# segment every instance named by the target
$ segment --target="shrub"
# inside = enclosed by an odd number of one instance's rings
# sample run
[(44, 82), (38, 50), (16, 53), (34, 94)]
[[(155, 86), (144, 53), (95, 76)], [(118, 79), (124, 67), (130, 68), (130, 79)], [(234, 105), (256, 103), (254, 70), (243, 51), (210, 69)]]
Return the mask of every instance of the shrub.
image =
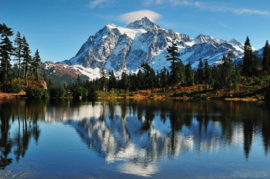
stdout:
[(49, 96), (48, 92), (47, 91), (47, 90), (39, 88), (35, 88), (29, 87), (26, 89), (26, 96), (29, 98), (40, 98), (38, 99), (43, 98), (48, 98)]
[(50, 96), (53, 97), (60, 98), (65, 96), (66, 95), (66, 91), (64, 87), (62, 86), (54, 86), (56, 87), (51, 87), (50, 90)]
[(182, 89), (182, 87), (183, 86), (179, 85), (178, 84), (177, 89)]
[(173, 97), (185, 97), (187, 94), (187, 92), (174, 92), (173, 95)]
[(238, 83), (235, 81), (234, 84), (234, 89), (237, 90), (239, 89)]
[(153, 93), (152, 92), (151, 97), (155, 97), (155, 95), (157, 94)]
[(179, 97), (181, 93), (177, 91), (173, 93), (173, 97)]
[(169, 85), (167, 83), (165, 87), (167, 89), (169, 89)]
[(135, 95), (132, 91), (131, 93), (130, 91), (129, 96), (135, 96)]
[(21, 90), (21, 85), (19, 81), (12, 80), (11, 82), (5, 83), (3, 87), (4, 91), (4, 92), (11, 93), (19, 93)]
[(7, 81), (3, 83), (3, 91), (7, 93), (18, 93), (22, 90), (21, 86), (23, 82), (21, 79), (19, 79), (15, 78), (15, 79), (10, 80), (12, 81)]

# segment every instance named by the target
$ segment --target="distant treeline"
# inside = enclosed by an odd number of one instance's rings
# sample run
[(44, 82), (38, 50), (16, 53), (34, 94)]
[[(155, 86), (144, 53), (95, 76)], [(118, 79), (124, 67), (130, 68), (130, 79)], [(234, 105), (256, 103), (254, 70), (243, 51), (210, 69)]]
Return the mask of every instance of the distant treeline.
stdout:
[(166, 57), (171, 63), (170, 69), (163, 68), (161, 71), (156, 73), (147, 63), (142, 65), (141, 64), (142, 70), (139, 70), (137, 74), (128, 74), (124, 71), (119, 79), (116, 78), (113, 71), (109, 71), (109, 76), (107, 76), (106, 69), (102, 68), (100, 70), (100, 74), (101, 78), (96, 80), (81, 82), (79, 75), (77, 82), (71, 85), (66, 86), (65, 89), (71, 92), (75, 98), (75, 96), (91, 96), (96, 95), (96, 91), (112, 91), (119, 93), (122, 91), (135, 91), (144, 89), (163, 88), (169, 88), (169, 86), (192, 86), (198, 84), (203, 84), (208, 85), (215, 89), (221, 89), (231, 87), (238, 89), (238, 85), (241, 83), (247, 83), (252, 76), (258, 82), (265, 80), (270, 73), (270, 48), (267, 40), (264, 48), (263, 57), (261, 58), (253, 53), (249, 38), (247, 37), (244, 48), (244, 54), (243, 61), (237, 64), (233, 64), (233, 58), (231, 53), (228, 53), (227, 56), (223, 56), (222, 63), (215, 65), (209, 66), (207, 59), (199, 59), (198, 69), (193, 70), (190, 62), (185, 66), (179, 56), (177, 44), (173, 41), (171, 46), (169, 46), (167, 50), (169, 55)]
[[(45, 72), (42, 76), (47, 83), (48, 91), (44, 90), (40, 82), (41, 77), (38, 73), (38, 68), (40, 68), (41, 60), (37, 49), (33, 57), (30, 54), (30, 49), (25, 37), (21, 38), (19, 31), (13, 45), (9, 38), (13, 35), (13, 31), (4, 24), (0, 24), (0, 32), (1, 36), (0, 49), (0, 58), (1, 62), (0, 71), (0, 87), (3, 92), (19, 92), (23, 86), (27, 92), (29, 97), (76, 97), (80, 96), (85, 97), (92, 97), (97, 96), (99, 92), (110, 92), (114, 95), (118, 96), (125, 91), (134, 91), (146, 89), (178, 87), (179, 88), (186, 86), (193, 86), (197, 84), (203, 84), (208, 87), (215, 89), (233, 88), (238, 89), (239, 84), (249, 82), (251, 77), (258, 83), (262, 81), (268, 82), (270, 71), (270, 50), (268, 41), (266, 41), (262, 57), (258, 57), (253, 51), (248, 36), (244, 45), (244, 52), (243, 61), (237, 64), (233, 64), (233, 54), (229, 52), (226, 56), (223, 56), (222, 63), (210, 66), (207, 59), (199, 59), (198, 69), (192, 69), (191, 63), (184, 65), (180, 57), (179, 49), (173, 38), (172, 43), (167, 49), (168, 54), (165, 58), (172, 63), (168, 69), (164, 68), (160, 71), (156, 73), (152, 67), (146, 63), (141, 65), (142, 68), (137, 73), (129, 74), (125, 71), (123, 71), (120, 78), (116, 77), (113, 71), (107, 72), (105, 68), (100, 68), (100, 78), (90, 81), (83, 81), (79, 75), (77, 81), (72, 84), (60, 86), (55, 86), (50, 78), (48, 80)], [(18, 62), (12, 70), (11, 67), (11, 57)], [(30, 87), (27, 83), (31, 82)]]

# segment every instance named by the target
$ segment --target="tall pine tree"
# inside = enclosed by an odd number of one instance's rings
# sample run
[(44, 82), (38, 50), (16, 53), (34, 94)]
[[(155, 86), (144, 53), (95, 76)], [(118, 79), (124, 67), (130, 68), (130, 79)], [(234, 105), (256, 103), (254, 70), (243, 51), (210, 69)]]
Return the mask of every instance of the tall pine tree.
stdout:
[(167, 60), (167, 61), (171, 61), (171, 65), (170, 67), (171, 71), (170, 80), (171, 84), (176, 84), (178, 82), (177, 67), (176, 62), (180, 61), (180, 53), (178, 53), (178, 47), (176, 43), (175, 44), (176, 39), (173, 39), (172, 41), (172, 45), (167, 48), (167, 51), (169, 55), (166, 56)]
[(108, 90), (109, 90), (113, 89), (117, 87), (117, 83), (116, 78), (114, 74), (114, 71), (110, 70), (109, 73), (109, 79)]
[(183, 65), (181, 58), (177, 63), (176, 61), (177, 76), (177, 82), (179, 82), (184, 83), (185, 79), (185, 68), (184, 63)]
[(1, 37), (0, 48), (1, 68), (1, 71), (3, 74), (5, 81), (8, 77), (8, 72), (10, 65), (10, 57), (13, 53), (14, 48), (11, 41), (10, 42), (9, 37), (13, 35), (13, 32), (10, 27), (9, 29), (3, 22), (3, 25), (0, 24), (1, 25), (0, 28)]
[(198, 84), (202, 84), (204, 80), (204, 72), (202, 59), (200, 59), (199, 62), (196, 74), (196, 83)]
[(267, 39), (264, 49), (263, 54), (263, 60), (262, 64), (263, 68), (263, 71), (267, 72), (269, 75), (270, 71), (270, 49), (269, 44)]
[(16, 37), (14, 41), (16, 46), (15, 48), (15, 52), (14, 54), (16, 58), (16, 59), (18, 62), (19, 67), (18, 70), (18, 77), (22, 76), (21, 75), (21, 60), (23, 56), (23, 39), (21, 37), (20, 32), (17, 32), (17, 33)]
[(38, 67), (39, 69), (41, 62), (41, 60), (38, 49), (37, 49), (34, 55), (32, 64), (31, 65), (33, 69), (35, 77), (36, 80), (39, 81)]
[(31, 67), (32, 62), (32, 58), (30, 54), (31, 52), (29, 48), (29, 46), (27, 42), (25, 37), (23, 37), (23, 45), (24, 43), (23, 52), (23, 56), (24, 60), (23, 58), (24, 72), (25, 82), (25, 86), (28, 87), (28, 74), (29, 70)]
[(253, 53), (249, 38), (248, 36), (247, 38), (244, 45), (244, 54), (243, 61), (242, 72), (244, 76), (252, 76), (252, 72), (253, 58)]
[(192, 67), (190, 62), (185, 66), (185, 70), (186, 84), (188, 86), (193, 86), (194, 85), (193, 72)]
[(102, 91), (106, 91), (107, 81), (108, 81), (107, 78), (107, 73), (105, 68), (100, 68), (100, 71), (99, 71), (101, 78), (100, 77), (101, 85), (101, 89)]
[(168, 81), (167, 78), (167, 69), (165, 67), (161, 70), (160, 74), (160, 78), (161, 86), (164, 87), (165, 87)]
[(210, 68), (208, 63), (208, 59), (205, 59), (204, 72), (204, 80), (206, 84), (209, 84), (210, 83), (211, 73)]

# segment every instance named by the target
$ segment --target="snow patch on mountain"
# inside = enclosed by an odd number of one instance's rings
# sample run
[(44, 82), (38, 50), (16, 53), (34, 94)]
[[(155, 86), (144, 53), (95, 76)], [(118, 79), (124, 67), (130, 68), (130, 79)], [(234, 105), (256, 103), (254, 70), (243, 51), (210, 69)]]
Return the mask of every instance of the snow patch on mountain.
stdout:
[[(161, 70), (165, 66), (167, 69), (170, 65), (170, 61), (166, 61), (167, 51), (166, 49), (171, 45), (173, 38), (179, 49), (180, 57), (184, 64), (191, 63), (193, 68), (197, 68), (197, 66), (199, 59), (208, 59), (209, 65), (222, 60), (223, 55), (227, 55), (228, 53), (232, 53), (233, 60), (238, 60), (243, 57), (244, 45), (234, 39), (228, 41), (220, 39), (216, 39), (211, 36), (201, 34), (194, 38), (190, 38), (188, 35), (179, 33), (172, 30), (167, 30), (163, 29), (145, 17), (142, 19), (129, 24), (127, 27), (120, 27), (113, 24), (108, 24), (103, 28), (97, 32), (94, 36), (90, 36), (86, 42), (82, 46), (74, 58), (57, 63), (61, 64), (78, 65), (73, 67), (80, 73), (87, 73), (90, 78), (94, 78), (99, 77), (98, 69), (103, 67), (107, 69), (107, 71), (112, 70), (118, 75), (120, 76), (123, 71), (130, 73), (136, 72), (140, 69), (142, 64), (146, 63), (150, 64), (156, 72)], [(83, 66), (83, 68), (78, 66)]]

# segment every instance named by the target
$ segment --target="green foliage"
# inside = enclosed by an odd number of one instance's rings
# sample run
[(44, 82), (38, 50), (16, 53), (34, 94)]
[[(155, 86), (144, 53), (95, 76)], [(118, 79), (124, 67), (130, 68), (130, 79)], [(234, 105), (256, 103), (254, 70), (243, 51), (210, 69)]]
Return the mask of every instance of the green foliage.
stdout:
[(27, 87), (26, 92), (26, 96), (29, 98), (39, 98), (37, 99), (44, 98), (48, 98), (49, 96), (48, 91), (44, 89), (38, 88)]
[(182, 89), (182, 87), (183, 86), (179, 85), (178, 84), (177, 89)]
[(146, 63), (146, 64), (141, 65), (144, 71), (144, 88), (146, 89), (150, 89), (148, 88), (153, 89), (155, 86), (155, 80), (156, 82), (155, 78), (156, 80), (154, 69), (153, 71), (153, 67), (152, 69), (149, 64)]
[(129, 85), (129, 81), (128, 74), (124, 71), (122, 74), (122, 76), (120, 82), (120, 88), (123, 89), (128, 89)]
[(234, 81), (233, 85), (235, 90), (238, 90), (239, 88), (239, 86), (237, 85), (239, 85), (237, 81)]
[(181, 65), (176, 65), (177, 62), (179, 61), (181, 64), (181, 59), (178, 57), (180, 57), (180, 53), (178, 53), (178, 47), (176, 43), (175, 44), (176, 39), (173, 39), (172, 41), (172, 45), (167, 48), (167, 51), (169, 55), (166, 56), (167, 60), (167, 61), (171, 61), (171, 65), (170, 67), (171, 71), (170, 80), (171, 84), (176, 84), (178, 82), (177, 66), (178, 66), (178, 68), (182, 68)]
[(153, 93), (152, 92), (151, 97), (155, 97), (156, 95), (157, 94)]
[(14, 50), (14, 48), (11, 41), (10, 41), (9, 37), (13, 35), (13, 31), (5, 25), (5, 23), (2, 24), (4, 25), (0, 24), (0, 28), (1, 40), (2, 40), (0, 43), (0, 56), (1, 64), (0, 68), (2, 75), (3, 73), (4, 80), (7, 80), (8, 76), (8, 72), (10, 69), (10, 57), (12, 54)]
[(187, 94), (187, 92), (181, 92), (175, 91), (177, 92), (174, 92), (172, 96), (175, 97), (185, 97)]
[(263, 71), (268, 72), (266, 73), (270, 74), (270, 47), (267, 39), (264, 49), (263, 54), (263, 62), (262, 60)]
[(204, 80), (206, 84), (209, 84), (210, 83), (211, 75), (210, 68), (208, 64), (208, 59), (205, 60), (204, 73)]
[(48, 90), (50, 91), (50, 96), (53, 97), (60, 98), (65, 97), (66, 93), (66, 91), (64, 87), (63, 86), (59, 87), (61, 86), (54, 86), (56, 87), (52, 87)]
[(4, 92), (11, 93), (18, 93), (22, 90), (21, 88), (21, 84), (19, 80), (13, 80), (10, 82), (6, 83), (5, 82), (3, 86)]
[(185, 67), (185, 71), (186, 81), (186, 85), (189, 86), (193, 86), (194, 85), (193, 72), (190, 61)]
[(202, 84), (204, 80), (204, 72), (202, 59), (200, 59), (199, 62), (198, 67), (196, 73), (196, 83), (198, 84)]

